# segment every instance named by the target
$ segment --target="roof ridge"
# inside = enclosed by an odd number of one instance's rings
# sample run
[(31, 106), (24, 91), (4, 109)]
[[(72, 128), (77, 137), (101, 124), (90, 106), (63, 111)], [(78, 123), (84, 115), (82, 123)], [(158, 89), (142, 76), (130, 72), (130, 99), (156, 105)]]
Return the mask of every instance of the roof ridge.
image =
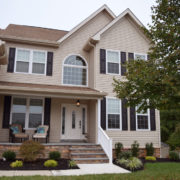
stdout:
[[(37, 26), (28, 25), (16, 24), (12, 24), (10, 23), (6, 28), (7, 30), (8, 26), (12, 25), (19, 26), (23, 26), (35, 28), (39, 28), (43, 29), (54, 30), (61, 31), (68, 32), (70, 31), (58, 29), (52, 28), (43, 27)], [(4, 30), (6, 29), (1, 29)]]

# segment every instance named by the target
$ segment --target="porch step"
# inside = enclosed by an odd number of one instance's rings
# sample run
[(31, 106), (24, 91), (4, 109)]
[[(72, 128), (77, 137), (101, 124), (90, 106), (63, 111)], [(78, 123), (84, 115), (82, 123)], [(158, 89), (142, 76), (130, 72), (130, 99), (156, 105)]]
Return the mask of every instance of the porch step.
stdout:
[(107, 156), (101, 146), (96, 144), (89, 144), (85, 145), (72, 145), (70, 148), (71, 159), (72, 159), (77, 163), (108, 163), (109, 161), (108, 157)]

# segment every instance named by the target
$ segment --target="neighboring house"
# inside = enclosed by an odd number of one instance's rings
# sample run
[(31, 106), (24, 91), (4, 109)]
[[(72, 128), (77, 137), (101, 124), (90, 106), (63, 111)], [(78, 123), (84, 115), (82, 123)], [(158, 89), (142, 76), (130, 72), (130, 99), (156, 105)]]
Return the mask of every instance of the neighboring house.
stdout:
[[(58, 143), (68, 141), (81, 141), (85, 140), (90, 143), (101, 144), (107, 155), (111, 159), (112, 148), (114, 149), (115, 143), (122, 142), (125, 148), (130, 148), (132, 143), (136, 140), (140, 143), (140, 148), (144, 149), (146, 143), (153, 142), (156, 152), (156, 156), (159, 156), (160, 144), (160, 122), (159, 111), (151, 109), (144, 113), (136, 113), (136, 107), (126, 108), (124, 100), (117, 99), (112, 87), (113, 77), (123, 81), (126, 80), (125, 74), (126, 69), (120, 65), (131, 59), (135, 60), (140, 57), (146, 60), (150, 42), (145, 36), (140, 28), (142, 25), (135, 15), (128, 9), (116, 17), (108, 7), (104, 5), (77, 26), (68, 32), (59, 30), (11, 24), (4, 30), (0, 32), (0, 39), (6, 42), (6, 46), (8, 53), (8, 65), (1, 65), (0, 74), (0, 142), (9, 142), (9, 125), (13, 123), (19, 123), (23, 125), (26, 133), (33, 134), (36, 127), (41, 124), (45, 124), (50, 126), (50, 143)], [(76, 106), (78, 102), (81, 106)]]

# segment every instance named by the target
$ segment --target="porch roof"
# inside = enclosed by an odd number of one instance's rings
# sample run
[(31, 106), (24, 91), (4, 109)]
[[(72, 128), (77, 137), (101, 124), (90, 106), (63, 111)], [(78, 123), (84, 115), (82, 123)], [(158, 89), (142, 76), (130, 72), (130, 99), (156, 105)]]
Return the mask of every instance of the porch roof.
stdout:
[(90, 99), (96, 99), (101, 98), (107, 95), (107, 93), (100, 91), (87, 87), (76, 87), (68, 86), (54, 85), (34, 84), (28, 83), (24, 83), (6, 82), (0, 81), (0, 94), (5, 94), (28, 95), (39, 96), (56, 97), (67, 98), (71, 98)]

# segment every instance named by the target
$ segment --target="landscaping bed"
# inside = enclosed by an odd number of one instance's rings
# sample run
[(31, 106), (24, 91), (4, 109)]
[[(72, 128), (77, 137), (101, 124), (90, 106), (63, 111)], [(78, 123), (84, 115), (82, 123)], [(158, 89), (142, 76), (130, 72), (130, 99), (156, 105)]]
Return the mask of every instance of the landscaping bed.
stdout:
[(146, 158), (140, 158), (144, 165), (144, 163), (150, 163), (148, 162), (152, 163), (163, 162), (161, 163), (165, 162), (163, 163), (170, 162), (175, 162), (180, 163), (180, 159), (178, 160), (172, 160), (168, 158), (156, 158), (156, 161), (148, 161), (144, 159)]
[(57, 160), (58, 164), (56, 167), (46, 167), (45, 168), (44, 163), (47, 159), (39, 159), (33, 162), (23, 162), (23, 167), (19, 167), (13, 168), (9, 165), (13, 162), (11, 161), (6, 161), (0, 160), (0, 170), (60, 170), (75, 169), (79, 169), (79, 167), (77, 165), (73, 167), (69, 167), (69, 163), (70, 159), (64, 159), (60, 158), (62, 159)]

